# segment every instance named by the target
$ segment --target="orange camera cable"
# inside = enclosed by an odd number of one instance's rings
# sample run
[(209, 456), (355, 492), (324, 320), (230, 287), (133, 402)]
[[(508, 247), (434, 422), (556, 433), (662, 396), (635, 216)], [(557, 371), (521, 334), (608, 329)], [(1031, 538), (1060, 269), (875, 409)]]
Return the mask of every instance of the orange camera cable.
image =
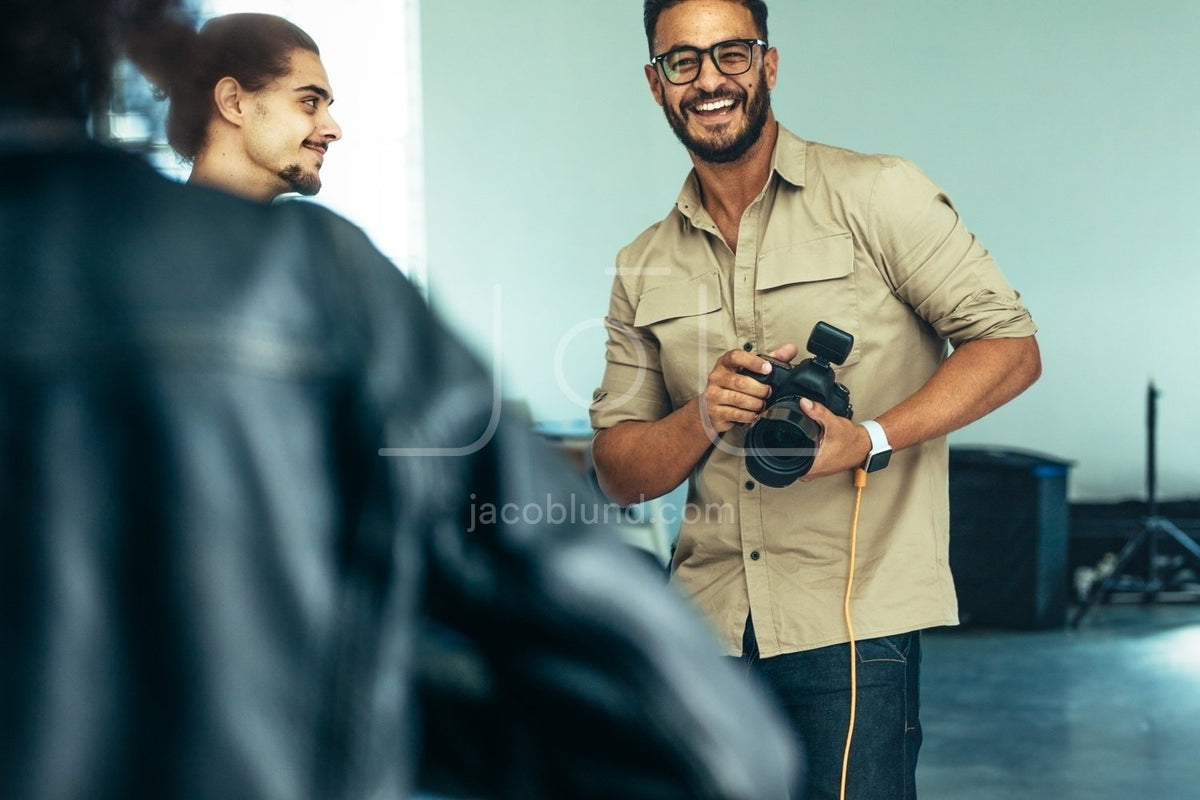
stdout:
[(848, 766), (855, 723), (857, 699), (857, 662), (854, 633), (850, 605), (854, 580), (859, 514), (863, 490), (867, 482), (867, 472), (862, 468), (857, 468), (854, 473), (854, 484), (856, 491), (850, 541), (849, 564), (844, 604), (844, 614), (849, 640), (850, 678), (850, 697), (849, 722), (846, 737), (840, 787), (840, 800), (845, 800)]

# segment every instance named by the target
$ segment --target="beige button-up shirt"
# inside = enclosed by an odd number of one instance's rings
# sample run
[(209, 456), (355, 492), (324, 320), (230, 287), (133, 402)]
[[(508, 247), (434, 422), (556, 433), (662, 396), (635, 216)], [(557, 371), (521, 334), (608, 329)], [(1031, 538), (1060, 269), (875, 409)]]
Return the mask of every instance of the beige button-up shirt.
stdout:
[[(894, 157), (867, 155), (804, 141), (780, 127), (769, 182), (741, 218), (737, 253), (731, 252), (702, 203), (695, 173), (688, 178), (671, 213), (619, 253), (610, 304), (605, 374), (590, 411), (597, 431), (628, 420), (657, 421), (704, 391), (708, 373), (721, 353), (740, 346), (764, 353), (790, 341), (803, 350), (815, 322), (824, 320), (854, 335), (854, 345), (836, 377), (849, 389), (855, 420), (873, 419), (923, 386), (952, 347), (976, 339), (1031, 336), (1037, 328), (992, 259), (960, 220), (946, 195), (907, 161)], [(746, 426), (734, 426), (696, 466), (690, 479), (687, 508), (673, 510), (682, 523), (672, 577), (709, 617), (732, 655), (739, 655), (747, 614), (752, 612), (763, 657), (841, 643), (848, 639), (842, 608), (847, 576), (854, 497), (851, 472), (777, 489), (758, 485), (747, 472), (741, 447)], [(857, 639), (957, 623), (957, 603), (948, 561), (948, 454), (944, 437), (895, 453), (888, 468), (870, 475), (860, 511), (855, 586), (850, 605)]]

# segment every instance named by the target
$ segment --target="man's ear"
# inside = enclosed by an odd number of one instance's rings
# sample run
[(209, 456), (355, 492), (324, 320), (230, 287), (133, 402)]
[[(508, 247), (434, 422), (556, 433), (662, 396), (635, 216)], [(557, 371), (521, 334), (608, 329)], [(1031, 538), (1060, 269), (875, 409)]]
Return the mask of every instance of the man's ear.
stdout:
[(649, 86), (651, 92), (658, 105), (662, 106), (664, 103), (664, 98), (663, 87), (657, 66), (650, 64), (645, 64), (644, 70)]
[(214, 103), (219, 114), (228, 122), (239, 127), (243, 124), (244, 115), (242, 104), (246, 97), (245, 93), (237, 80), (232, 77), (227, 76), (220, 79), (216, 84), (213, 91)]
[(777, 49), (771, 46), (764, 55), (764, 63), (766, 71), (767, 90), (773, 90), (775, 86), (778, 72), (779, 56)]

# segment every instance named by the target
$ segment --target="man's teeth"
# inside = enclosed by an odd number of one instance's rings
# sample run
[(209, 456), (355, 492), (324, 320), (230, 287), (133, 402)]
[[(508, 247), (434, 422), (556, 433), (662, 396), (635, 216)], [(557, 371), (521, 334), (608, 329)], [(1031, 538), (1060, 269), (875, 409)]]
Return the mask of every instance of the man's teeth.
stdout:
[(734, 106), (734, 100), (730, 99), (724, 99), (695, 105), (696, 110), (703, 112), (708, 112), (715, 111)]

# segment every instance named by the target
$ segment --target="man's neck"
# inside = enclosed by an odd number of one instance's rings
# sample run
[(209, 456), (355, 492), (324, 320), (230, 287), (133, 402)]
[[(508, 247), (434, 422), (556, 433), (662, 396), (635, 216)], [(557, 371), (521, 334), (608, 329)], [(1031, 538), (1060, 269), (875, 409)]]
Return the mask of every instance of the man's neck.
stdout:
[(740, 158), (730, 163), (710, 163), (691, 156), (700, 186), (703, 206), (725, 235), (731, 249), (736, 249), (736, 231), (743, 213), (762, 191), (770, 175), (773, 154), (778, 136), (778, 125), (771, 115), (757, 142)]
[(188, 183), (213, 187), (244, 198), (263, 203), (271, 203), (280, 193), (274, 185), (266, 183), (261, 179), (246, 174), (247, 170), (239, 169), (237, 157), (221, 151), (216, 146), (207, 148), (196, 156)]

